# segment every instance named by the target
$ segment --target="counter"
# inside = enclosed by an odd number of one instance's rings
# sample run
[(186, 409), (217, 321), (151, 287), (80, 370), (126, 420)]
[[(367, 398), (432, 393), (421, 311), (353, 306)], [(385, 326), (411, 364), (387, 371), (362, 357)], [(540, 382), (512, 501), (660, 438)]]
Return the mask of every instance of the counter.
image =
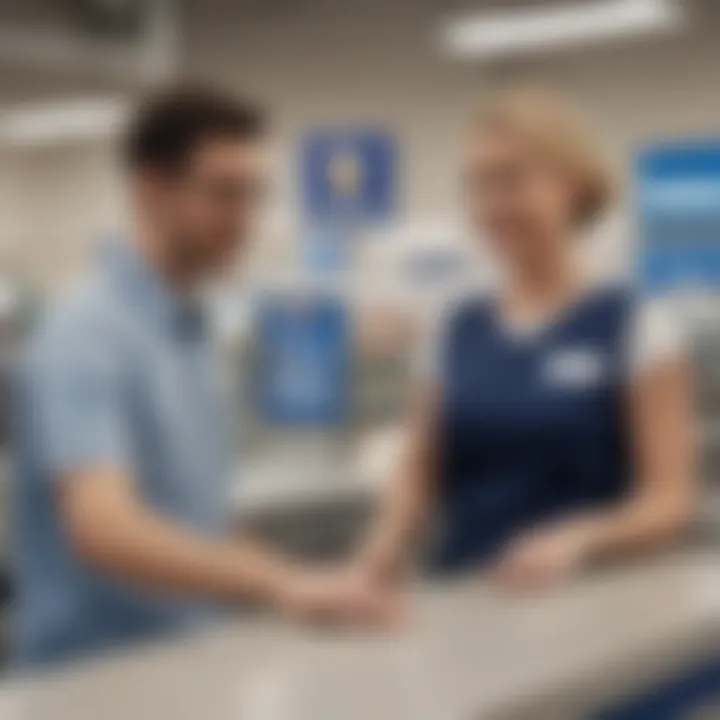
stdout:
[(201, 635), (134, 650), (122, 656), (73, 667), (43, 678), (0, 683), (0, 719), (7, 720), (194, 720), (453, 720), (500, 718), (543, 720), (582, 717), (585, 712), (688, 667), (720, 646), (720, 551), (694, 549), (595, 574), (571, 586), (526, 599), (500, 597), (475, 577), (435, 585), (422, 581), (416, 587), (414, 621), (405, 633), (383, 637), (313, 631), (290, 627), (273, 618), (245, 617)]

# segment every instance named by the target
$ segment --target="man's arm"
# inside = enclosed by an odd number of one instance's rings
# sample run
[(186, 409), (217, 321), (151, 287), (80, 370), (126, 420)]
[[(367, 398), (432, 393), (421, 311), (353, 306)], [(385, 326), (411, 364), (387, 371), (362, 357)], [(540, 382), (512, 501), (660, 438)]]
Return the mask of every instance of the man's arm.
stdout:
[(144, 506), (135, 492), (130, 478), (121, 471), (98, 467), (68, 472), (59, 480), (58, 493), (61, 517), (78, 558), (97, 571), (158, 593), (231, 602), (242, 600), (257, 602), (293, 616), (306, 617), (332, 617), (345, 620), (383, 620), (390, 611), (385, 599), (349, 580), (345, 573), (300, 570), (248, 540), (242, 541), (205, 539), (170, 521), (157, 516)]
[(58, 486), (59, 500), (62, 518), (77, 555), (81, 560), (99, 570), (159, 592), (208, 597), (231, 601), (241, 598), (277, 604), (281, 602), (298, 575), (287, 563), (254, 547), (248, 542), (216, 541), (205, 539), (153, 514), (140, 501), (129, 478), (122, 471), (98, 467), (65, 473)]
[(29, 375), (29, 399), (33, 415), (37, 418), (38, 444), (57, 506), (60, 521), (79, 561), (107, 575), (160, 594), (209, 598), (221, 601), (248, 600), (270, 605), (290, 613), (350, 616), (368, 609), (374, 599), (363, 595), (338, 572), (304, 571), (246, 541), (213, 540), (155, 512), (135, 489), (133, 439), (127, 409), (126, 360), (117, 334), (108, 323), (84, 316), (55, 329), (36, 354)]

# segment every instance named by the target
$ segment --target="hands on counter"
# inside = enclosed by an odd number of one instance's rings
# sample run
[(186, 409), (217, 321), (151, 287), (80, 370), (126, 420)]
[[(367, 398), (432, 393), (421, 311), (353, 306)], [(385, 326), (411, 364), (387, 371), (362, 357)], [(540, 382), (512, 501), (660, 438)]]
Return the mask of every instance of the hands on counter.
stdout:
[[(301, 574), (288, 586), (279, 604), (285, 613), (306, 620), (328, 620), (344, 624), (388, 628), (400, 627), (409, 615), (405, 588), (411, 565), (407, 553), (400, 552), (398, 543), (375, 542), (367, 544), (347, 568), (318, 573)], [(529, 531), (512, 540), (487, 569), (487, 578), (499, 589), (514, 593), (527, 593), (553, 587), (568, 581), (580, 572), (601, 548), (607, 518), (603, 514), (546, 525)]]
[(526, 592), (554, 586), (566, 581), (577, 573), (587, 560), (590, 550), (590, 545), (585, 526), (581, 524), (570, 523), (566, 525), (551, 526), (531, 531), (512, 541), (499, 557), (490, 570), (490, 578), (503, 589), (514, 592)]
[[(409, 617), (409, 605), (406, 591), (408, 565), (395, 554), (376, 546), (368, 548), (346, 567), (317, 571), (299, 571), (288, 576), (277, 592), (277, 606), (283, 614), (297, 620), (385, 630), (394, 630), (403, 627)], [(583, 523), (566, 523), (540, 528), (521, 536), (508, 545), (489, 569), (488, 577), (497, 587), (510, 592), (526, 593), (561, 584), (576, 574), (587, 560), (590, 549), (589, 536)]]
[[(411, 564), (406, 553), (401, 553), (396, 543), (369, 543), (346, 569), (302, 577), (290, 590), (284, 601), (283, 610), (303, 619), (331, 620), (345, 624), (396, 629), (403, 625), (409, 614), (406, 588)], [(607, 547), (607, 539), (617, 533), (617, 515), (600, 513), (538, 527), (514, 538), (487, 568), (486, 578), (496, 587), (505, 592), (525, 594), (555, 587), (569, 581), (581, 572), (585, 566)]]
[[(581, 571), (593, 553), (593, 522), (580, 520), (543, 526), (524, 533), (511, 541), (493, 561), (479, 569), (492, 584), (504, 591), (516, 593), (528, 593), (555, 586), (568, 581)], [(401, 587), (409, 574), (410, 562), (406, 554), (400, 551), (397, 543), (375, 542), (365, 547), (356, 563), (355, 572), (366, 578), (366, 582), (379, 587)]]
[(406, 617), (406, 607), (401, 594), (394, 588), (374, 582), (370, 577), (354, 568), (300, 572), (289, 578), (277, 595), (280, 612), (292, 618), (304, 621), (338, 623), (346, 625), (388, 630), (396, 629), (402, 625)]

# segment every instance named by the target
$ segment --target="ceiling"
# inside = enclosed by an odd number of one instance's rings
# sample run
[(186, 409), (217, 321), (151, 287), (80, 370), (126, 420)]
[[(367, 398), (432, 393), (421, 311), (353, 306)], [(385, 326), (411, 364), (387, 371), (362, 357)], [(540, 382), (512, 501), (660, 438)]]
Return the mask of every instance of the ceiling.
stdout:
[[(547, 3), (549, 0), (180, 0), (176, 2), (169, 0), (171, 4), (178, 7), (182, 16), (193, 17), (222, 14), (226, 18), (252, 20), (288, 19), (292, 17), (350, 13), (369, 8), (389, 10), (450, 11), (462, 8), (523, 6)], [(147, 0), (116, 0), (112, 3), (105, 0), (3, 0), (0, 4), (0, 22), (19, 26), (50, 27), (70, 27), (94, 8), (111, 7), (131, 9), (141, 7), (146, 4)]]
[[(215, 65), (204, 63), (209, 51), (222, 50), (228, 58), (239, 49), (239, 37), (248, 38), (248, 30), (282, 27), (286, 35), (294, 36), (293, 27), (312, 28), (318, 33), (325, 22), (340, 22), (355, 29), (356, 34), (370, 33), (402, 44), (414, 32), (418, 43), (429, 43), (431, 29), (440, 17), (479, 8), (538, 5), (564, 0), (177, 0), (161, 0), (169, 3), (178, 10), (179, 44), (183, 68), (197, 66), (215, 72)], [(82, 62), (66, 67), (55, 61), (49, 52), (47, 62), (28, 62), (27, 56), (14, 58), (2, 49), (3, 40), (0, 36), (0, 103), (10, 103), (27, 98), (115, 89), (122, 90), (137, 87), (136, 78), (107, 72), (101, 63)], [(48, 38), (63, 37), (72, 45), (88, 9), (105, 4), (110, 0), (0, 0), (0, 34), (20, 30), (46, 33)], [(680, 0), (689, 6), (708, 8), (720, 6), (717, 0)], [(120, 7), (155, 0), (115, 0), (115, 4)], [(131, 58), (138, 55), (136, 47), (124, 44), (124, 53)], [(404, 33), (400, 41), (394, 33)], [(702, 32), (703, 23), (698, 21), (697, 26)], [(572, 0), (585, 3), (591, 0)]]

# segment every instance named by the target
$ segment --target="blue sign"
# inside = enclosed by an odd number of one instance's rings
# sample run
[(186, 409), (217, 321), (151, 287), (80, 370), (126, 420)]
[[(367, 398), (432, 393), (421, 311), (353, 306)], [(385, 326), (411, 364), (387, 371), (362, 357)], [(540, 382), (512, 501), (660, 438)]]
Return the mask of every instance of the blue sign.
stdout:
[(713, 142), (686, 143), (652, 148), (641, 155), (638, 165), (638, 193), (641, 233), (639, 268), (641, 279), (651, 292), (661, 292), (680, 287), (701, 285), (714, 287), (720, 285), (720, 140)]
[(261, 414), (271, 424), (287, 426), (334, 426), (344, 421), (349, 411), (351, 379), (351, 342), (348, 316), (342, 302), (337, 298), (300, 296), (296, 293), (268, 298), (260, 307), (258, 335), (257, 391)]
[(396, 210), (397, 157), (396, 144), (393, 137), (384, 132), (372, 129), (328, 129), (314, 131), (306, 136), (303, 143), (301, 162), (301, 183), (303, 207), (308, 220), (314, 225), (372, 223), (389, 219)]

